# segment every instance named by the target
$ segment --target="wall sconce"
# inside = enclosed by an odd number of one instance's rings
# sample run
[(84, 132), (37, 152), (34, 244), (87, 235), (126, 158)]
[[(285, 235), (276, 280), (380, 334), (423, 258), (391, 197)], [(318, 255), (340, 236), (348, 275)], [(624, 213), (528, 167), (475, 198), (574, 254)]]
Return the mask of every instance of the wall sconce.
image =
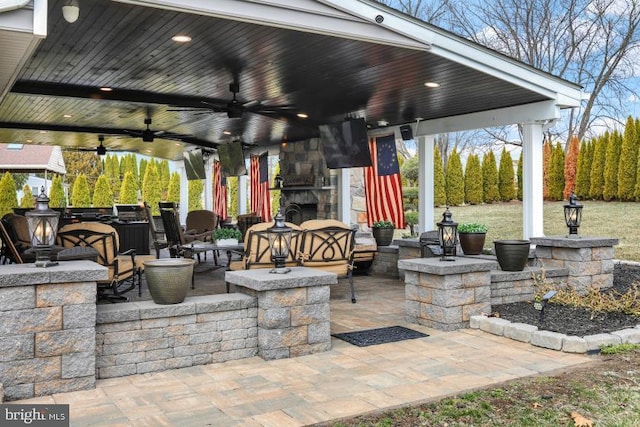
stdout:
[(447, 205), (447, 207), (443, 215), (443, 220), (437, 224), (438, 228), (438, 234), (439, 242), (442, 252), (440, 260), (443, 261), (455, 261), (454, 256), (456, 255), (457, 237), (457, 223), (452, 220), (452, 215)]
[(25, 212), (25, 217), (27, 218), (32, 247), (36, 254), (35, 267), (47, 267), (59, 264), (55, 261), (50, 261), (51, 250), (55, 243), (58, 228), (59, 212), (53, 210), (49, 208), (49, 199), (45, 193), (44, 187), (42, 187), (40, 195), (36, 198), (36, 205), (35, 209)]
[(572, 193), (569, 198), (569, 203), (564, 205), (564, 210), (565, 220), (566, 224), (569, 229), (569, 235), (566, 237), (577, 237), (578, 231), (579, 226), (580, 228), (582, 210), (583, 206), (578, 203), (577, 198), (573, 192)]
[(271, 259), (275, 264), (274, 268), (270, 270), (270, 273), (284, 274), (290, 272), (290, 268), (286, 267), (285, 264), (286, 260), (289, 255), (291, 248), (292, 229), (285, 224), (285, 219), (280, 210), (275, 217), (274, 225), (267, 229), (268, 238), (271, 250)]
[(77, 0), (70, 0), (62, 7), (62, 11), (64, 19), (69, 23), (75, 23), (79, 16), (79, 5)]

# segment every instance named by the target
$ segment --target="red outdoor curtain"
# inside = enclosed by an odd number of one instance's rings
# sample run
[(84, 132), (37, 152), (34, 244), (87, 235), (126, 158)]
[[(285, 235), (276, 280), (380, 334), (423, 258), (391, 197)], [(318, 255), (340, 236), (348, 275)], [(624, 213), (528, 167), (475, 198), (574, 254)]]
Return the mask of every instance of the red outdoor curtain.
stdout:
[(401, 180), (394, 135), (391, 135), (370, 139), (370, 151), (372, 158), (372, 167), (364, 167), (366, 202), (368, 223), (370, 227), (375, 221), (391, 221), (397, 229), (405, 229), (405, 223)]
[(214, 201), (213, 210), (215, 214), (219, 216), (221, 220), (225, 220), (228, 216), (227, 205), (227, 194), (226, 177), (222, 177), (222, 170), (221, 165), (219, 161), (215, 161), (213, 173), (214, 173)]
[(250, 155), (250, 177), (251, 199), (251, 211), (262, 217), (263, 222), (271, 221), (270, 195), (269, 188), (267, 152), (260, 155)]

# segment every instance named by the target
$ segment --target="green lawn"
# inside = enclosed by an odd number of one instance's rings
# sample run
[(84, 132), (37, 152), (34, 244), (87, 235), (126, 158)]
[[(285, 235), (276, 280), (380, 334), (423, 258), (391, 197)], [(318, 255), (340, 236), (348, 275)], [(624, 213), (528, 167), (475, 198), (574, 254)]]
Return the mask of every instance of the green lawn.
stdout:
[[(640, 261), (640, 203), (620, 202), (579, 201), (584, 207), (582, 217), (582, 224), (579, 230), (579, 235), (618, 238), (620, 243), (614, 247), (616, 259)], [(450, 207), (454, 222), (481, 222), (487, 224), (488, 229), (485, 247), (491, 248), (494, 240), (522, 238), (522, 204), (518, 202), (492, 204), (461, 206)], [(544, 232), (545, 236), (560, 235), (566, 235), (568, 231), (564, 221), (563, 205), (567, 202), (544, 202)], [(439, 207), (435, 209), (436, 222), (441, 221), (444, 208)]]

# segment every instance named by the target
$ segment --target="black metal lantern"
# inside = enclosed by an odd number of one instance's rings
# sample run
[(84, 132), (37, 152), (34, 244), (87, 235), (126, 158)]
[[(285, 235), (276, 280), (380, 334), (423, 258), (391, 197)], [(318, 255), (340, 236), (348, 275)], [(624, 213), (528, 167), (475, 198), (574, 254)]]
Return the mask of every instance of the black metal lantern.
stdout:
[(59, 217), (60, 213), (49, 208), (49, 199), (45, 193), (44, 187), (42, 187), (40, 195), (36, 198), (36, 205), (35, 209), (25, 212), (25, 217), (27, 218), (32, 247), (36, 254), (35, 267), (46, 267), (56, 265), (59, 263), (50, 260), (50, 256), (51, 250), (54, 245), (58, 228)]
[(275, 218), (274, 225), (267, 230), (269, 242), (271, 250), (271, 259), (275, 264), (274, 268), (269, 271), (272, 273), (277, 273), (282, 274), (287, 273), (291, 270), (285, 266), (286, 259), (289, 255), (291, 248), (292, 229), (285, 224), (285, 218), (279, 210)]
[(583, 206), (579, 204), (577, 198), (573, 192), (569, 198), (569, 203), (564, 205), (564, 210), (565, 220), (566, 224), (569, 229), (569, 237), (577, 237), (578, 231), (579, 226), (580, 228), (582, 210)]
[(281, 175), (279, 174), (277, 174), (274, 178), (274, 188), (277, 189), (281, 189), (283, 186), (283, 181), (284, 181)]
[(448, 206), (443, 214), (443, 220), (437, 224), (438, 228), (438, 233), (439, 243), (442, 251), (441, 260), (444, 261), (455, 261), (452, 257), (456, 255), (457, 237), (457, 223), (452, 220), (452, 215), (448, 208)]

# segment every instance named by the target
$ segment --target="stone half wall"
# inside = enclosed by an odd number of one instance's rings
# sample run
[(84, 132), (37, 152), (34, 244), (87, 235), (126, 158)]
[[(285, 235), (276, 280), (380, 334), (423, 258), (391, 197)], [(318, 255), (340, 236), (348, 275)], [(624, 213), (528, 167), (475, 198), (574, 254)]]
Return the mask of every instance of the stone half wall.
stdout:
[(150, 301), (98, 306), (96, 329), (96, 377), (100, 379), (138, 374), (253, 357), (258, 354), (257, 321), (257, 302), (255, 298), (240, 294), (224, 294), (187, 298), (183, 303), (175, 305), (158, 305)]

